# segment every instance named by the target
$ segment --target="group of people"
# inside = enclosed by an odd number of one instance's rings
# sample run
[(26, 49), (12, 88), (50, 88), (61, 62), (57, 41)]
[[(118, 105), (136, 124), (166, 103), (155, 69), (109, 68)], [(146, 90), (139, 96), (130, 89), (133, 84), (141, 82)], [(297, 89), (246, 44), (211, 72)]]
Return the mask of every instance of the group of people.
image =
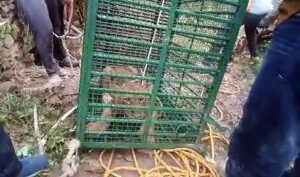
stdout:
[[(300, 151), (300, 58), (300, 0), (283, 0), (278, 7), (274, 7), (271, 0), (250, 0), (245, 17), (245, 30), (248, 42), (250, 54), (252, 58), (257, 58), (257, 27), (264, 27), (271, 23), (277, 18), (279, 24), (275, 32), (269, 49), (265, 57), (265, 61), (261, 70), (256, 79), (244, 108), (244, 113), (240, 123), (233, 133), (228, 154), (223, 171), (224, 177), (300, 177), (300, 158), (297, 158)], [(49, 76), (49, 83), (58, 84), (61, 80), (60, 67), (78, 66), (78, 61), (70, 61), (62, 44), (62, 39), (56, 36), (63, 36), (65, 31), (64, 18), (64, 7), (72, 7), (72, 0), (15, 0), (18, 8), (25, 17), (33, 33), (36, 46), (35, 64), (43, 64)], [(42, 156), (19, 159), (16, 156), (11, 140), (0, 124), (0, 177), (22, 177), (29, 176), (47, 167), (49, 162), (46, 157)], [(288, 169), (289, 165), (295, 159), (293, 168)]]

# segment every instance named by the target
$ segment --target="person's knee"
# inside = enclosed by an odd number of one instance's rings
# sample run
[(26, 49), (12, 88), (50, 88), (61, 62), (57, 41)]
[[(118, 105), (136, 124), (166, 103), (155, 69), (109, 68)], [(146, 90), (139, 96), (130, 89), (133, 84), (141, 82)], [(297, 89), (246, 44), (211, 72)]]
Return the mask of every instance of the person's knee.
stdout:
[(36, 36), (37, 47), (42, 47), (37, 43), (41, 43), (46, 46), (52, 45), (53, 41), (53, 31), (51, 30), (42, 30), (38, 32)]
[(45, 60), (52, 60), (53, 58), (53, 36), (52, 31), (48, 30), (44, 30), (46, 31), (41, 31), (34, 37), (36, 38), (35, 40), (37, 51), (42, 61), (45, 62)]

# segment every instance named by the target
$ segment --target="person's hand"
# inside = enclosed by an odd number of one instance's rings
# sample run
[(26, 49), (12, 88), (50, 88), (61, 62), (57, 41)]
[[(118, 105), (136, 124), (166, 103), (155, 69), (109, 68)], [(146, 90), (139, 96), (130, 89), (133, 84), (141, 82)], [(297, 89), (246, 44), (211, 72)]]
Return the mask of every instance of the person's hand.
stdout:
[(268, 28), (268, 26), (269, 26), (275, 21), (267, 16), (261, 20), (258, 25), (259, 28)]
[(270, 13), (259, 22), (258, 27), (262, 28), (266, 28), (272, 24), (277, 19), (279, 12), (277, 9), (275, 10)]

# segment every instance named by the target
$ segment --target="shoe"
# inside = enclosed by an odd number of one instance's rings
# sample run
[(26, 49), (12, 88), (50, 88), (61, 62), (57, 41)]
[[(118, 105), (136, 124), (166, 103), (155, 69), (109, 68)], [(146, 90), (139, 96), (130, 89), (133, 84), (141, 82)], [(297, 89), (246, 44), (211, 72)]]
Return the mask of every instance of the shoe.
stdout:
[(261, 58), (257, 56), (258, 57), (251, 57), (250, 64), (252, 66), (254, 66), (260, 63), (261, 59)]
[[(69, 72), (64, 69), (59, 67), (59, 72), (58, 73), (60, 77), (64, 77), (70, 75)], [(35, 65), (34, 67), (37, 71), (38, 72), (39, 72), (44, 75), (47, 75), (46, 71), (44, 67), (45, 66), (39, 66)]]
[(59, 67), (59, 73), (58, 73), (60, 77), (65, 77), (70, 75), (70, 73), (68, 71), (64, 69)]
[(257, 56), (258, 57), (251, 57), (251, 61), (252, 60), (257, 63), (258, 62), (262, 59), (261, 58)]
[(59, 61), (59, 66), (62, 67), (71, 67), (71, 63), (73, 67), (78, 67), (79, 66), (79, 62), (77, 60), (67, 57), (63, 59), (64, 60)]
[(50, 77), (47, 84), (45, 84), (49, 87), (56, 87), (60, 85), (61, 85), (62, 81), (61, 76), (60, 78), (59, 74), (55, 74), (51, 76)]
[(22, 165), (22, 169), (19, 176), (22, 177), (27, 177), (34, 176), (39, 172), (47, 168), (49, 164), (48, 161), (48, 159), (44, 156), (36, 156), (34, 157), (27, 157), (19, 160)]

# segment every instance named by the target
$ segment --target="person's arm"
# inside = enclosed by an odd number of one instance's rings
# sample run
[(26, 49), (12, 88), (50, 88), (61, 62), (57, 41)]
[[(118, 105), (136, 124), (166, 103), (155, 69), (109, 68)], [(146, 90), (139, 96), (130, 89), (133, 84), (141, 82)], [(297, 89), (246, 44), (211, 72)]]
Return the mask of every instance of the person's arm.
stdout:
[(67, 32), (71, 31), (70, 30), (73, 18), (73, 0), (65, 0), (64, 5), (64, 15), (67, 21), (68, 21)]
[(22, 166), (17, 157), (11, 140), (7, 133), (5, 132), (1, 124), (0, 125), (0, 177), (17, 177), (19, 174), (22, 168)]
[(267, 15), (260, 21), (258, 26), (262, 28), (266, 28), (272, 24), (277, 18), (279, 14), (279, 12), (278, 8), (276, 8)]

